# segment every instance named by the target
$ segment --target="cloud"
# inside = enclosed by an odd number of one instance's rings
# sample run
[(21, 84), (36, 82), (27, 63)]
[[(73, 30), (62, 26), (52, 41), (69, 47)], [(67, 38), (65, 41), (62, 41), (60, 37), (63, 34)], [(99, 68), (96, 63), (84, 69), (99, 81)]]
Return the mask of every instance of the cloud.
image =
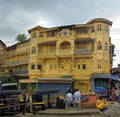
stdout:
[(16, 43), (15, 38), (19, 33), (24, 33), (28, 35), (29, 36), (27, 31), (32, 28), (38, 25), (40, 25), (46, 27), (53, 27), (66, 25), (77, 24), (81, 24), (85, 23), (94, 18), (105, 18), (110, 20), (113, 21), (113, 25), (111, 28), (111, 36), (112, 42), (115, 46), (115, 54), (117, 55), (114, 59), (117, 61), (114, 61), (114, 66), (117, 66), (118, 63), (120, 63), (120, 51), (116, 51), (120, 49), (119, 45), (120, 41), (120, 33), (119, 35), (120, 29), (120, 14), (119, 16), (120, 10), (120, 6), (119, 8), (120, 1), (118, 0), (98, 0), (100, 1), (92, 0), (0, 0), (0, 39), (4, 42), (9, 46), (10, 45)]
[(110, 34), (112, 43), (115, 45), (115, 53), (116, 57), (115, 55), (113, 62), (113, 67), (117, 67), (118, 65), (119, 63), (120, 65), (120, 58), (119, 60), (120, 56), (120, 45), (119, 47), (120, 39), (120, 16), (117, 14), (115, 14), (111, 19), (113, 22), (113, 24), (111, 28)]

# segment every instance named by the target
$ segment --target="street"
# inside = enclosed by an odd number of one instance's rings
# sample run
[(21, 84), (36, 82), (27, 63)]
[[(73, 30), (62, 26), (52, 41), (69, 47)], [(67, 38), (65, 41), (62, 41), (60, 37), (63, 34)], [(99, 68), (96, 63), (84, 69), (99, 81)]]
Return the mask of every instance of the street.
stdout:
[[(51, 117), (104, 117), (101, 115), (71, 115), (67, 116), (59, 115), (51, 115)], [(36, 115), (33, 117), (50, 117), (50, 115)], [(23, 115), (23, 117), (24, 117), (24, 116)]]
[[(38, 114), (34, 115), (21, 115), (21, 117), (103, 117), (103, 116), (104, 115), (64, 115), (66, 116), (60, 115), (41, 115)], [(12, 116), (1, 116), (4, 117), (14, 117)], [(108, 116), (104, 116), (105, 117), (106, 117)], [(15, 117), (17, 117), (16, 115)]]

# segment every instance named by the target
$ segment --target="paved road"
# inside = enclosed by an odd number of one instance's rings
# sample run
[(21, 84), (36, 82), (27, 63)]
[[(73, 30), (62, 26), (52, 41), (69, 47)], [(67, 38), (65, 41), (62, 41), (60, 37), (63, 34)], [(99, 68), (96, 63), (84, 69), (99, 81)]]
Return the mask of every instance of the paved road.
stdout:
[(58, 116), (52, 115), (53, 116), (46, 115), (40, 116), (42, 115), (37, 115), (33, 117), (104, 117), (101, 115), (70, 115), (72, 116), (68, 115), (69, 116), (65, 115), (67, 116), (59, 115), (61, 116), (56, 115)]
[[(50, 115), (52, 116), (48, 115), (41, 115), (35, 114), (37, 115), (32, 116), (34, 115), (23, 115), (20, 117), (104, 117), (101, 115), (72, 115), (70, 116), (71, 115), (67, 116), (59, 115), (61, 116), (55, 115)], [(14, 117), (12, 116), (0, 116), (3, 117)]]
[(79, 110), (73, 109), (75, 110), (71, 109), (73, 110), (69, 109), (71, 110), (67, 109), (69, 110), (63, 109), (47, 109), (43, 111), (39, 111), (34, 115), (31, 113), (26, 113), (24, 116), (22, 113), (16, 114), (18, 115), (8, 116), (1, 116), (4, 117), (14, 117), (12, 116), (17, 117), (103, 117), (103, 115), (99, 115), (99, 111), (95, 109), (85, 109)]

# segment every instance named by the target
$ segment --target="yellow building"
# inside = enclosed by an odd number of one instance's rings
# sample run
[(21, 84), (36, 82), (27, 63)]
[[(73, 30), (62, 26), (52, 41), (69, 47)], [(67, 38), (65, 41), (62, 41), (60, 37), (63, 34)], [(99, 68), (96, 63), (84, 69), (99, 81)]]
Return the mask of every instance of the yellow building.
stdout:
[(106, 19), (98, 18), (99, 19), (94, 19), (90, 21), (85, 24), (81, 24), (62, 26), (55, 27), (51, 28), (47, 28), (39, 26), (33, 28), (27, 31), (30, 33), (30, 45), (31, 43), (30, 50), (29, 72), (29, 78), (56, 78), (71, 77), (74, 79), (75, 87), (78, 88), (84, 92), (89, 92), (87, 91), (91, 90), (90, 83), (90, 77), (92, 73), (110, 73), (110, 71), (112, 67), (112, 59), (113, 55), (112, 51), (113, 45), (111, 44), (110, 35), (110, 27), (112, 24), (112, 22)]
[(89, 92), (91, 89), (90, 80), (91, 74), (96, 73), (109, 73), (112, 68), (113, 58), (113, 53), (114, 45), (111, 44), (110, 31), (110, 26), (112, 26), (112, 22), (106, 19), (98, 18), (97, 19), (93, 19), (88, 22), (85, 24), (78, 24), (62, 26), (48, 28), (40, 26), (35, 27), (29, 30), (28, 31), (30, 35), (30, 39), (24, 43), (20, 43), (16, 44), (15, 48), (13, 50), (8, 48), (6, 52), (6, 61), (5, 68), (7, 69), (12, 67), (14, 74), (16, 71), (16, 76), (19, 75), (17, 76), (23, 77), (23, 72), (24, 70), (28, 71), (25, 75), (29, 78), (33, 80), (34, 79), (46, 79), (71, 78), (74, 80), (74, 86), (75, 88), (79, 88), (82, 92)]
[(3, 72), (4, 59), (3, 57), (4, 55), (4, 51), (6, 46), (0, 39), (0, 72)]
[(15, 44), (9, 47), (6, 47), (6, 50), (4, 56), (4, 62), (5, 60), (4, 67), (4, 71), (11, 74), (11, 76), (12, 74), (14, 78), (17, 82), (18, 79), (29, 78), (28, 73), (29, 57), (30, 51), (30, 47), (29, 47), (30, 45), (29, 40), (28, 40), (24, 41), (25, 42)]

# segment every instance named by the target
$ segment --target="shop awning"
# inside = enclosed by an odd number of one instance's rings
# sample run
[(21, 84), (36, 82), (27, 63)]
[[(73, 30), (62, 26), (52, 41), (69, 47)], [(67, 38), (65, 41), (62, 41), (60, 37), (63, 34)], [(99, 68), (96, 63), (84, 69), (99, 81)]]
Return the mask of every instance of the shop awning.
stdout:
[(117, 75), (111, 75), (111, 79), (114, 80), (119, 81), (119, 76)]
[(110, 79), (111, 78), (111, 74), (99, 73), (93, 73), (91, 77), (92, 78), (106, 78)]
[(16, 83), (4, 83), (3, 82), (2, 87), (7, 86), (14, 86), (18, 84)]
[(32, 94), (33, 95), (39, 95), (46, 94), (59, 93), (60, 91), (60, 90), (56, 88), (52, 89), (54, 88), (49, 89), (51, 88), (47, 89), (42, 89), (37, 91)]

